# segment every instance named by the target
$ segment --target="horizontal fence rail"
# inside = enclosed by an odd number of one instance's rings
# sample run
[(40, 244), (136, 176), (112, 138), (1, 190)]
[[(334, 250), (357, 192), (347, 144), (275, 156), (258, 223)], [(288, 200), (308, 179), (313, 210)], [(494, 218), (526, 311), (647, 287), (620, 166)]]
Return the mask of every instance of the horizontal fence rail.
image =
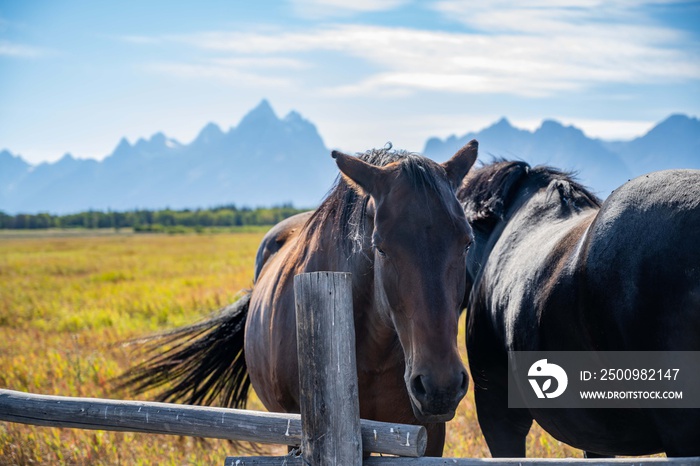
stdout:
[[(700, 457), (682, 458), (621, 458), (599, 459), (567, 458), (486, 458), (482, 459), (472, 458), (439, 458), (429, 457), (413, 458), (379, 457), (375, 456), (363, 459), (363, 465), (368, 466), (491, 466), (495, 465), (520, 466), (670, 466), (698, 466), (700, 462)], [(306, 465), (300, 456), (289, 456), (266, 457), (228, 457), (225, 462), (225, 466), (297, 466)]]
[[(302, 433), (300, 416), (295, 414), (284, 414), (222, 408), (183, 405), (167, 403), (40, 395), (4, 389), (0, 389), (0, 421), (55, 427), (178, 435), (296, 446), (301, 443)], [(415, 457), (423, 454), (427, 440), (426, 429), (422, 426), (411, 426), (373, 421), (361, 420), (361, 433), (365, 452), (370, 452)]]

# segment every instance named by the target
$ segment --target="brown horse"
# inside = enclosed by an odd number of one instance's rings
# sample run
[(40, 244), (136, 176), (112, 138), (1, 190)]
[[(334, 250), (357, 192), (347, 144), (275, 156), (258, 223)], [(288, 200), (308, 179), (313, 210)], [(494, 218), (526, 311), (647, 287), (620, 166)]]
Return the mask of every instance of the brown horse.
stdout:
[[(465, 289), (466, 253), (472, 242), (472, 233), (455, 193), (476, 159), (478, 144), (473, 140), (442, 165), (412, 153), (373, 150), (356, 157), (332, 152), (343, 177), (316, 211), (295, 216), (274, 227), (265, 237), (258, 251), (253, 290), (212, 320), (169, 333), (170, 352), (158, 354), (125, 375), (123, 381), (141, 391), (175, 380), (175, 385), (159, 399), (238, 406), (244, 405), (249, 382), (269, 411), (299, 412), (298, 370), (293, 283), (295, 274), (314, 271), (351, 271), (361, 418), (424, 425), (428, 428), (428, 455), (442, 455), (446, 421), (452, 418), (467, 389), (468, 379), (457, 349), (457, 322)], [(155, 340), (153, 348), (163, 344), (163, 338)]]

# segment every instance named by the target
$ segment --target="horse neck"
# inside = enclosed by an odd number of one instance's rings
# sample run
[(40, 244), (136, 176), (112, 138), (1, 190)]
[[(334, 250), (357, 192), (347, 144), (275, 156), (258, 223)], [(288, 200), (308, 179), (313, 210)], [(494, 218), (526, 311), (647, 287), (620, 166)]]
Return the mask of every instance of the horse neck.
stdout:
[(513, 203), (505, 213), (502, 219), (485, 231), (477, 229), (477, 243), (481, 243), (484, 247), (479, 248), (482, 263), (489, 259), (495, 246), (501, 241), (506, 241), (516, 246), (525, 243), (534, 236), (541, 235), (546, 239), (552, 239), (564, 234), (576, 226), (589, 214), (597, 212), (600, 208), (588, 206), (575, 207), (559, 200), (557, 193), (547, 192), (544, 186), (530, 188)]
[(334, 218), (330, 218), (310, 228), (299, 245), (295, 262), (293, 273), (316, 271), (322, 270), (352, 273), (352, 289), (358, 370), (373, 373), (399, 368), (403, 371), (403, 355), (397, 334), (389, 317), (389, 313), (375, 293), (375, 278), (373, 265), (374, 257), (371, 238), (373, 230), (372, 219), (365, 218), (361, 230), (364, 234), (357, 244), (351, 244), (352, 238), (339, 237)]
[[(482, 240), (483, 244), (477, 260), (483, 267), (475, 283), (473, 300), (472, 304), (491, 316), (486, 321), (491, 323), (502, 344), (509, 347), (508, 336), (511, 332), (505, 329), (517, 319), (531, 320), (532, 328), (538, 327), (541, 316), (521, 314), (517, 316), (510, 314), (519, 308), (511, 308), (507, 303), (520, 301), (527, 303), (536, 301), (527, 293), (540, 293), (546, 284), (556, 283), (560, 286), (568, 286), (568, 278), (577, 267), (586, 229), (599, 209), (594, 207), (575, 209), (560, 204), (557, 199), (547, 199), (548, 193), (539, 191), (518, 201)], [(532, 344), (536, 344), (537, 335), (532, 333), (528, 337)], [(515, 289), (523, 290), (522, 294), (513, 295)], [(530, 283), (530, 287), (522, 288), (521, 283)]]
[[(404, 360), (397, 334), (385, 305), (375, 292), (374, 253), (371, 244), (371, 236), (373, 228), (371, 221), (367, 218), (364, 230), (365, 234), (361, 241), (359, 249), (351, 253), (343, 253), (341, 261), (346, 264), (353, 277), (353, 306), (356, 337), (357, 362), (359, 371), (376, 373), (390, 370), (395, 371), (398, 367), (403, 372)], [(347, 251), (351, 248), (342, 248), (338, 250)]]

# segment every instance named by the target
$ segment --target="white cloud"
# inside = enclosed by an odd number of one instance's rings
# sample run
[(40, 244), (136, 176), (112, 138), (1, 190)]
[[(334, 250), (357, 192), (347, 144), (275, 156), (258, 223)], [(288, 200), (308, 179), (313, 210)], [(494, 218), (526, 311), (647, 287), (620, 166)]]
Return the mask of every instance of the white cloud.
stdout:
[[(470, 0), (443, 0), (434, 6), (438, 11), (468, 26), (470, 32), (451, 32), (384, 26), (354, 25), (327, 25), (305, 30), (269, 29), (264, 32), (214, 32), (158, 38), (195, 47), (219, 56), (215, 60), (195, 65), (179, 65), (181, 71), (193, 67), (201, 77), (246, 76), (246, 60), (254, 68), (277, 69), (284, 72), (286, 82), (291, 84), (293, 76), (326, 95), (380, 94), (387, 97), (428, 90), (456, 93), (492, 93), (541, 97), (608, 84), (666, 84), (700, 79), (700, 54), (683, 32), (653, 24), (653, 20), (642, 15), (639, 2), (628, 0), (524, 0), (515, 4), (508, 1), (478, 2)], [(332, 54), (335, 71), (348, 77), (332, 84), (312, 69), (325, 70), (328, 52)], [(378, 8), (390, 8), (398, 2), (391, 0), (376, 3), (363, 0), (352, 4), (357, 12), (374, 4)], [(338, 0), (307, 0), (299, 3), (349, 8), (350, 3)]]
[(212, 61), (194, 64), (188, 63), (154, 63), (144, 67), (149, 71), (171, 76), (189, 79), (213, 79), (230, 86), (243, 87), (257, 87), (280, 89), (292, 87), (293, 81), (275, 72), (264, 72), (237, 65), (235, 59), (232, 63)]
[[(46, 55), (49, 51), (47, 49), (15, 42), (0, 38), (0, 57), (29, 58), (35, 58)], [(23, 27), (20, 23), (12, 22), (0, 16), (0, 33), (5, 33), (10, 30)]]
[(212, 59), (211, 63), (219, 66), (240, 69), (269, 69), (300, 70), (308, 68), (308, 64), (301, 60), (283, 57), (234, 57), (230, 58), (220, 58)]
[(301, 60), (286, 57), (268, 56), (245, 56), (241, 57), (233, 57), (213, 58), (193, 63), (161, 62), (153, 63), (144, 67), (150, 71), (190, 79), (213, 79), (232, 86), (242, 86), (272, 88), (290, 88), (294, 81), (289, 76), (294, 72), (306, 69), (309, 65)]
[(614, 26), (588, 24), (583, 32), (574, 28), (569, 34), (565, 31), (553, 35), (512, 33), (482, 34), (441, 32), (381, 26), (339, 25), (305, 32), (231, 33), (208, 33), (182, 37), (177, 39), (207, 50), (249, 56), (284, 56), (303, 53), (326, 51), (341, 53), (370, 62), (377, 71), (359, 80), (324, 90), (341, 94), (388, 91), (435, 90), (462, 93), (501, 93), (530, 96), (545, 96), (561, 91), (583, 89), (597, 84), (620, 83), (652, 83), (700, 78), (700, 61), (692, 53), (657, 43), (658, 39), (673, 39), (677, 33), (659, 28), (648, 29), (637, 26)]
[(0, 56), (23, 58), (35, 58), (43, 55), (47, 52), (41, 48), (20, 44), (18, 44), (0, 40)]
[(333, 17), (349, 16), (358, 13), (382, 11), (391, 10), (405, 3), (407, 0), (289, 0), (296, 14), (304, 18), (317, 19)]
[[(644, 1), (632, 0), (521, 0), (516, 3), (505, 0), (495, 0), (487, 2), (476, 2), (472, 0), (442, 0), (433, 7), (450, 19), (457, 21), (484, 34), (515, 34), (531, 36), (548, 37), (554, 40), (561, 38), (573, 38), (584, 40), (592, 37), (599, 38), (620, 40), (624, 43), (642, 39), (642, 43), (658, 43), (666, 41), (681, 41), (683, 36), (677, 31), (657, 25), (650, 16)], [(672, 3), (668, 0), (657, 0), (653, 4)]]

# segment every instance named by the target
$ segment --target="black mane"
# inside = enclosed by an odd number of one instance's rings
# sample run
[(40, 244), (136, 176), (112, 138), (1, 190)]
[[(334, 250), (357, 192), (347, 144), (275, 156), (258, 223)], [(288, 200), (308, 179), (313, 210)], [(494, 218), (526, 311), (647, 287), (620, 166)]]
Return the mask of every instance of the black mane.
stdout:
[(563, 205), (578, 210), (583, 207), (600, 207), (601, 203), (600, 199), (577, 181), (572, 173), (566, 172), (547, 166), (540, 166), (532, 167), (524, 161), (514, 161), (498, 160), (471, 172), (465, 180), (457, 195), (464, 208), (468, 219), (474, 224), (488, 224), (502, 219), (507, 209), (512, 203), (517, 192), (526, 183), (539, 189), (546, 187), (550, 195), (557, 194), (559, 202)]
[[(336, 180), (332, 189), (307, 223), (307, 231), (313, 231), (321, 225), (329, 222), (333, 227), (333, 234), (340, 246), (344, 248), (349, 253), (359, 252), (362, 247), (362, 241), (366, 234), (365, 229), (365, 219), (367, 203), (370, 196), (360, 191), (339, 175)], [(417, 189), (423, 189), (427, 191), (437, 193), (443, 204), (447, 204), (446, 195), (453, 195), (450, 191), (441, 188), (447, 180), (444, 168), (439, 164), (421, 155), (401, 150), (392, 152), (391, 145), (380, 149), (372, 149), (365, 152), (356, 154), (359, 159), (376, 166), (384, 166), (394, 163), (399, 163), (403, 175), (407, 177)]]

